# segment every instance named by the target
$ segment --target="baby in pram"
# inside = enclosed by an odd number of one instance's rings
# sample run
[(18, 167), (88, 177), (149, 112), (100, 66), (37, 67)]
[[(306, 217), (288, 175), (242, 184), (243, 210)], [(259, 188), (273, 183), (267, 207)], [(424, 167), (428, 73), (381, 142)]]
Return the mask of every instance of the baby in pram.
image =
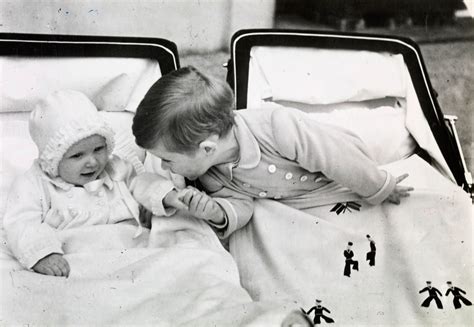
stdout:
[(32, 166), (24, 175), (16, 179), (10, 192), (3, 222), (10, 248), (23, 267), (42, 274), (58, 276), (68, 276), (70, 272), (69, 264), (63, 256), (64, 252), (62, 241), (57, 231), (86, 226), (121, 223), (136, 224), (141, 229), (139, 218), (141, 205), (157, 216), (168, 216), (186, 207), (179, 199), (178, 192), (171, 181), (155, 174), (137, 174), (133, 165), (127, 161), (111, 154), (114, 147), (114, 132), (100, 115), (92, 102), (82, 92), (68, 91), (55, 91), (38, 104), (31, 114), (29, 124), (31, 136), (37, 146), (39, 154)]

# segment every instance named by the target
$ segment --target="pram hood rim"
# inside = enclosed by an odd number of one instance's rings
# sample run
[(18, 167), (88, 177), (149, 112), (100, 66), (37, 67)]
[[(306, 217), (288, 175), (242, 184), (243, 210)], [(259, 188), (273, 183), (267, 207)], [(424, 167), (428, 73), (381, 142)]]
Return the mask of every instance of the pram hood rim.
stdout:
[(227, 67), (227, 81), (234, 90), (235, 104), (237, 109), (247, 108), (247, 93), (249, 73), (250, 51), (255, 46), (319, 47), (326, 49), (341, 49), (392, 52), (402, 54), (415, 89), (421, 107), (436, 141), (458, 185), (463, 186), (467, 190), (469, 186), (464, 174), (460, 152), (451, 133), (445, 123), (443, 114), (436, 98), (437, 94), (433, 88), (418, 44), (410, 38), (389, 35), (343, 32), (336, 31), (302, 30), (292, 29), (243, 29), (238, 31), (232, 36), (230, 44), (230, 58)]

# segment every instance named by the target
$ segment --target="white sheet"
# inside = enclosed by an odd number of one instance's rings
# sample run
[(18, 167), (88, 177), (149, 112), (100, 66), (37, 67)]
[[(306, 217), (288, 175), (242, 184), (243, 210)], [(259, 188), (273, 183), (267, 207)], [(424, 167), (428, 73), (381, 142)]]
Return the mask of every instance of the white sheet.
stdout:
[[(238, 264), (242, 284), (255, 300), (280, 300), (293, 301), (307, 310), (319, 299), (332, 314), (326, 314), (342, 325), (391, 325), (395, 326), (418, 325), (471, 325), (473, 320), (473, 307), (463, 307), (455, 311), (452, 296), (446, 297), (447, 281), (467, 292), (466, 297), (472, 302), (474, 298), (472, 244), (472, 205), (469, 196), (418, 157), (414, 157), (386, 166), (395, 176), (408, 171), (410, 176), (403, 184), (415, 186), (415, 192), (400, 205), (384, 204), (377, 206), (362, 206), (359, 211), (349, 207), (344, 213), (330, 212), (334, 205), (315, 208), (303, 212), (270, 200), (257, 200), (254, 216), (247, 226), (233, 235), (230, 241), (230, 249)], [(420, 306), (428, 293), (418, 294), (426, 285), (427, 280), (442, 292), (443, 309), (436, 309), (434, 301), (428, 309)], [(352, 271), (350, 278), (344, 275), (345, 260), (343, 253), (349, 241), (353, 242), (354, 257), (359, 263), (359, 271)], [(377, 244), (375, 266), (369, 266), (366, 257), (369, 248), (368, 233)]]
[[(232, 258), (221, 246), (211, 229), (201, 221), (176, 216), (171, 218), (154, 218), (151, 234), (146, 233), (134, 240), (135, 226), (124, 224), (96, 226), (65, 231), (62, 235), (71, 269), (69, 278), (46, 276), (21, 269), (17, 261), (10, 256), (3, 237), (0, 246), (1, 287), (0, 306), (0, 317), (2, 325), (97, 325), (135, 325), (174, 326), (182, 325), (197, 326), (232, 325), (280, 325), (287, 317), (292, 322), (291, 313), (294, 308), (276, 301), (254, 303), (246, 291), (240, 286), (237, 268)], [(296, 315), (295, 319), (300, 320), (301, 316)]]

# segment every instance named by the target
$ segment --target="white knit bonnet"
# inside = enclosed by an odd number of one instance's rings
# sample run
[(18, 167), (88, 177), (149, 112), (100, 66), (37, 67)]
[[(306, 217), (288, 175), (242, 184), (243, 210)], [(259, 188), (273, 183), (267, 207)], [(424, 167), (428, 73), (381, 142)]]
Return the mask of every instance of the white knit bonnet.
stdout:
[(70, 147), (79, 141), (90, 136), (97, 134), (104, 137), (106, 141), (108, 155), (112, 153), (114, 146), (114, 133), (112, 129), (99, 114), (94, 104), (81, 92), (69, 90), (62, 90), (54, 92), (39, 102), (31, 113), (29, 121), (29, 128), (30, 134), (38, 149), (39, 154), (38, 159), (39, 164), (43, 171), (52, 177), (58, 177), (58, 164)]

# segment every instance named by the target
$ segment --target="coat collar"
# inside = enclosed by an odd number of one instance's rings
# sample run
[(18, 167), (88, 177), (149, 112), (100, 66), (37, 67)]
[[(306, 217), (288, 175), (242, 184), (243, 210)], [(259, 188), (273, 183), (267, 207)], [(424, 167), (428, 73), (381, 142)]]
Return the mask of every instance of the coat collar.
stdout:
[(261, 159), (261, 153), (259, 145), (256, 139), (243, 119), (236, 111), (235, 120), (234, 133), (235, 133), (237, 141), (239, 145), (240, 158), (236, 168), (245, 169), (251, 169), (256, 167), (259, 163)]
[[(91, 193), (95, 192), (101, 187), (99, 186), (105, 185), (108, 189), (112, 190), (114, 185), (113, 181), (105, 169), (99, 176), (99, 178), (84, 185), (84, 189)], [(65, 191), (68, 191), (75, 187), (74, 185), (66, 182), (59, 177), (52, 178), (43, 172), (43, 178), (52, 184), (56, 187), (61, 189)]]

